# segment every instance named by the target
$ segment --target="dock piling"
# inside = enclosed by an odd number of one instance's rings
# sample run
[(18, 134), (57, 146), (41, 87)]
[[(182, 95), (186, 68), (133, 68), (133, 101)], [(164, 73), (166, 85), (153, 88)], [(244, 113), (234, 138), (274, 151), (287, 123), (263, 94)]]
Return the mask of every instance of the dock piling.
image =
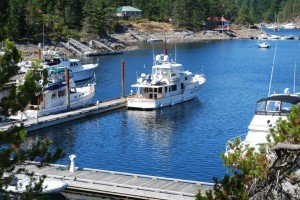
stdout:
[(123, 59), (122, 62), (122, 70), (121, 68), (122, 72), (122, 97), (125, 97), (125, 95), (124, 92), (125, 94), (124, 89), (124, 69), (125, 63)]

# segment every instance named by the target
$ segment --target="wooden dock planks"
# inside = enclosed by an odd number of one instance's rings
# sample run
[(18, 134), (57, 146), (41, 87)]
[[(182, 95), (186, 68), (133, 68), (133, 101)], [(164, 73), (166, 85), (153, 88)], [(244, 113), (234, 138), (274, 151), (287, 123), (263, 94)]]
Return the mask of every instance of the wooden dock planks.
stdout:
[[(126, 108), (126, 98), (115, 98), (117, 99), (113, 99), (102, 102), (99, 102), (93, 105), (78, 109), (69, 111), (69, 112), (58, 113), (40, 117), (28, 119), (22, 122), (27, 132), (32, 131), (40, 129), (71, 121), (98, 114), (115, 110), (123, 108)], [(20, 125), (20, 122), (15, 122), (14, 124), (6, 125), (2, 127), (0, 127), (0, 130), (5, 131), (11, 127), (13, 125)]]
[(81, 191), (120, 195), (126, 197), (144, 198), (172, 200), (188, 200), (195, 199), (196, 194), (199, 189), (203, 192), (209, 189), (212, 189), (213, 184), (209, 183), (185, 180), (160, 177), (126, 173), (112, 171), (83, 168), (79, 168), (74, 173), (68, 171), (68, 166), (64, 165), (51, 164), (42, 168), (39, 168), (33, 164), (29, 164), (25, 166), (29, 171), (33, 171), (36, 175), (40, 176), (45, 174), (49, 177), (57, 179), (63, 179), (69, 184), (68, 189)]

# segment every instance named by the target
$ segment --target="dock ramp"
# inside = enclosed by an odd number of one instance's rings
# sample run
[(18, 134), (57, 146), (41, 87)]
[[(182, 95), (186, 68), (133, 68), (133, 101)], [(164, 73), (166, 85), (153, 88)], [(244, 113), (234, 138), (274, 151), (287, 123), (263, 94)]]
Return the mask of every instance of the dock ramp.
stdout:
[(85, 45), (74, 39), (70, 38), (68, 40), (68, 44), (73, 46), (78, 49), (78, 50), (82, 52), (82, 54), (87, 55), (88, 55), (94, 52), (95, 51), (91, 48)]
[(66, 43), (62, 42), (59, 43), (62, 44), (64, 47), (70, 51), (72, 51), (74, 53), (81, 55), (83, 55), (83, 53), (77, 49), (70, 45)]
[(100, 42), (95, 40), (91, 40), (92, 44), (98, 47), (99, 48), (104, 48), (112, 52), (116, 52), (115, 51), (106, 45)]
[(131, 30), (128, 30), (129, 33), (134, 37), (140, 41), (144, 41), (145, 39), (137, 34), (137, 33)]

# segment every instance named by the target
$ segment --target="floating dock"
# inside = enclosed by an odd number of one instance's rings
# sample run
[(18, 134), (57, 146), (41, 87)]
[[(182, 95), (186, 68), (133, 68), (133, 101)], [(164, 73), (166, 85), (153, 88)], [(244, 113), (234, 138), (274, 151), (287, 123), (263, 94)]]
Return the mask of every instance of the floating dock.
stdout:
[[(28, 119), (22, 122), (26, 131), (32, 131), (48, 127), (67, 122), (74, 120), (79, 119), (97, 114), (98, 114), (115, 110), (123, 108), (126, 108), (126, 98), (118, 98), (96, 103), (96, 104), (82, 108), (61, 113), (44, 116), (41, 117)], [(0, 127), (0, 130), (5, 131), (11, 127), (13, 125), (21, 126), (21, 122), (14, 122), (16, 123), (11, 123)]]
[(53, 164), (40, 168), (33, 164), (29, 164), (24, 167), (38, 176), (46, 175), (51, 178), (57, 179), (61, 179), (68, 183), (67, 190), (98, 193), (112, 195), (129, 198), (160, 200), (194, 200), (198, 191), (201, 190), (202, 194), (206, 191), (213, 188), (213, 183), (192, 181), (186, 180), (144, 175), (102, 170), (86, 168), (77, 168), (77, 170), (73, 172), (69, 172), (68, 166), (64, 165)]

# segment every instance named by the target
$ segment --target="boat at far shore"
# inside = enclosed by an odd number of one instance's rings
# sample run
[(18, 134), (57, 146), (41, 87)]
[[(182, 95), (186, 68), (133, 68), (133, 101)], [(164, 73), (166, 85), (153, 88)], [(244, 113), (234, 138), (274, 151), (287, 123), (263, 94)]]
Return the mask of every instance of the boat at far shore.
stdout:
[(294, 24), (292, 23), (288, 23), (280, 27), (283, 29), (295, 29), (296, 28)]
[(128, 108), (133, 109), (151, 110), (184, 102), (192, 99), (196, 97), (198, 93), (200, 87), (205, 83), (206, 79), (204, 74), (198, 74), (194, 75), (189, 71), (185, 71), (182, 64), (177, 63), (172, 60), (169, 60), (169, 56), (165, 53), (166, 54), (158, 55), (156, 56), (152, 68), (152, 74), (145, 75), (147, 74), (142, 73), (140, 78), (138, 78), (137, 83), (130, 86), (136, 89), (135, 95), (131, 89), (131, 95), (128, 95), (127, 100), (127, 104)]
[[(266, 98), (263, 98), (257, 101), (256, 106), (255, 114), (248, 128), (248, 133), (245, 135), (239, 136), (242, 140), (241, 144), (250, 146), (248, 147), (253, 147), (258, 150), (260, 145), (267, 143), (267, 135), (270, 134), (270, 129), (275, 126), (279, 118), (283, 119), (287, 119), (287, 115), (290, 111), (292, 107), (300, 102), (300, 93), (290, 94), (288, 88), (282, 93), (273, 94)], [(226, 152), (231, 151), (231, 150), (227, 144)], [(232, 139), (227, 142), (231, 142), (234, 140)]]
[(269, 48), (272, 46), (267, 42), (261, 42), (258, 40), (257, 44), (259, 48)]

